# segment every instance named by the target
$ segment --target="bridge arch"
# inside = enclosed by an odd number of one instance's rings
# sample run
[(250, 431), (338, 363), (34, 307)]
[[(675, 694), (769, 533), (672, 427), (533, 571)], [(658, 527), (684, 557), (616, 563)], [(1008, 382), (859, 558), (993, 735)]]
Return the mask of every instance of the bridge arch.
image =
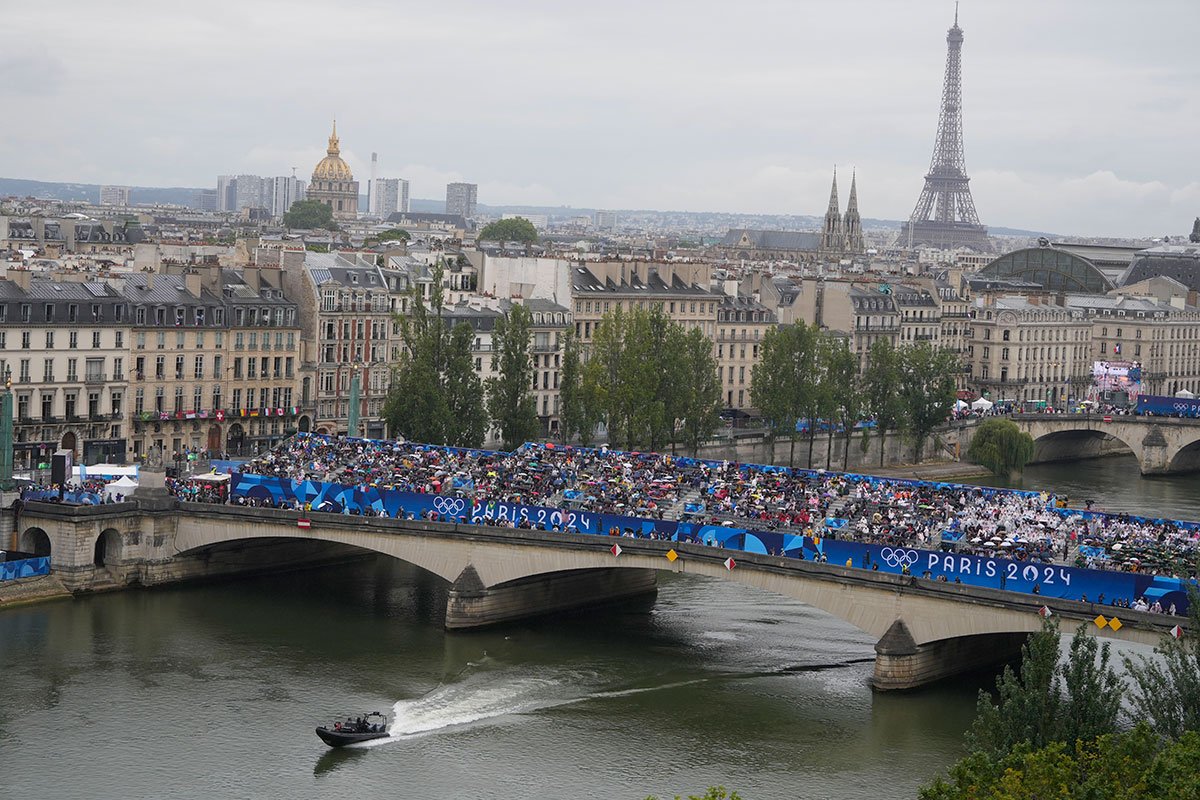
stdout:
[[(443, 523), (409, 522), (400, 527), (394, 520), (316, 514), (308, 531), (297, 529), (295, 518), (265, 509), (258, 520), (225, 519), (225, 514), (181, 518), (177, 536), (177, 554), (186, 555), (217, 545), (265, 538), (315, 540), (337, 543), (390, 556), (442, 577), (454, 589), (483, 592), (511, 587), (556, 574), (586, 571), (660, 570), (731, 580), (817, 608), (873, 636), (883, 636), (898, 618), (908, 619), (911, 636), (916, 645), (975, 635), (1024, 633), (1037, 629), (1040, 620), (1035, 613), (992, 613), (964, 624), (957, 598), (918, 596), (902, 590), (900, 577), (882, 583), (878, 574), (864, 580), (856, 569), (806, 562), (815, 574), (807, 575), (795, 569), (806, 563), (780, 558), (781, 564), (767, 567), (748, 565), (729, 570), (722, 564), (729, 554), (741, 559), (740, 552), (676, 544), (682, 552), (697, 547), (704, 554), (686, 553), (673, 564), (664, 557), (668, 543), (659, 543), (652, 553), (623, 552), (618, 558), (612, 555), (607, 537), (586, 537), (586, 543), (546, 536), (544, 541), (507, 541), (487, 535), (487, 529)], [(628, 552), (643, 540), (620, 540)]]
[(21, 535), (19, 541), (19, 549), (23, 552), (31, 553), (39, 557), (52, 555), (52, 548), (51, 541), (47, 533), (41, 527), (29, 527)]
[(1168, 472), (1187, 472), (1200, 471), (1200, 437), (1180, 448), (1171, 459), (1168, 468)]
[(120, 533), (112, 528), (106, 528), (96, 539), (93, 549), (93, 566), (100, 567), (113, 566), (121, 562), (122, 550), (122, 541)]
[(1106, 431), (1081, 427), (1054, 430), (1034, 436), (1034, 451), (1033, 462), (1043, 462), (1081, 459), (1126, 453), (1139, 454), (1134, 446), (1120, 438)]

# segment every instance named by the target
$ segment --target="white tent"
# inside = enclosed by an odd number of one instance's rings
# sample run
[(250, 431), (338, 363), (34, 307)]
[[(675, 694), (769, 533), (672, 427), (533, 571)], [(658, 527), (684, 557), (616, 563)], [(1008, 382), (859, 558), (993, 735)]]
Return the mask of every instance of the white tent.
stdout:
[(230, 480), (230, 476), (227, 474), (213, 472), (205, 474), (193, 476), (188, 480), (207, 483), (223, 483)]
[(954, 407), (956, 411), (962, 411), (970, 406), (964, 401), (960, 399), (956, 401)]
[(117, 495), (121, 495), (128, 498), (138, 486), (137, 482), (127, 476), (123, 476), (117, 480), (108, 484), (104, 487), (104, 491), (107, 497), (113, 498)]
[(1175, 393), (1175, 398), (1186, 399), (1195, 399), (1195, 394), (1188, 390), (1184, 389), (1179, 391)]
[(78, 464), (75, 468), (77, 480), (101, 478), (110, 478), (124, 476), (135, 478), (138, 474), (138, 465), (124, 465), (102, 464), (86, 465)]
[(982, 397), (971, 403), (971, 408), (974, 410), (980, 410), (985, 411), (990, 409), (993, 407), (993, 403)]

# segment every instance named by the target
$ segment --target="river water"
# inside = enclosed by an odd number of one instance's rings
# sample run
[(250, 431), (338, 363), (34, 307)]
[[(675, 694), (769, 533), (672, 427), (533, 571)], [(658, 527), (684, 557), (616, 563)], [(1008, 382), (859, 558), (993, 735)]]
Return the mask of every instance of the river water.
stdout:
[[(874, 641), (845, 623), (800, 604), (719, 580), (664, 574), (657, 602), (481, 632), (448, 634), (439, 627), (446, 593), (438, 581), (410, 567), (383, 558), (285, 575), (99, 596), (0, 612), (0, 797), (195, 798), (227, 797), (624, 798), (664, 797), (722, 782), (750, 799), (906, 797), (961, 755), (961, 736), (973, 715), (975, 692), (989, 680), (980, 675), (904, 695), (874, 695), (868, 687)], [(1030, 469), (1024, 482), (1034, 488), (1058, 486), (1113, 508), (1200, 517), (1195, 478), (1142, 480), (1123, 458)], [(314, 737), (313, 726), (336, 716), (375, 710), (393, 714), (393, 737), (366, 749), (329, 751)]]

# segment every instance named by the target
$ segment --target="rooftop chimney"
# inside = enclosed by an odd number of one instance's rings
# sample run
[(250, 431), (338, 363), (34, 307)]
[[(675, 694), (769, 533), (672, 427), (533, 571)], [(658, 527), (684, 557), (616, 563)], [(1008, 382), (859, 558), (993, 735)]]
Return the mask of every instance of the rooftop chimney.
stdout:
[(7, 272), (7, 277), (23, 290), (28, 291), (31, 282), (32, 272), (27, 269), (9, 269)]

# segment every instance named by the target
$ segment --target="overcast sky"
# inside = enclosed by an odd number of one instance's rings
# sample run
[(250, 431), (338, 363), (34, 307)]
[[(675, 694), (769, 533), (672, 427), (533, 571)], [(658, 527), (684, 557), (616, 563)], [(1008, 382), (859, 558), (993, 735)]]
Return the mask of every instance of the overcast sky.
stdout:
[[(436, 3), (387, 0), (193, 2), (58, 0), (8, 4), (0, 62), (0, 103), (7, 112), (0, 138), (0, 176), (47, 180), (163, 186), (213, 186), (218, 173), (309, 174), (323, 152), (331, 118), (337, 116), (344, 156), (365, 188), (371, 151), (379, 152), (380, 176), (410, 178), (414, 197), (441, 198), (450, 179), (477, 182), (482, 203), (816, 214), (826, 207), (831, 169), (858, 170), (861, 212), (868, 217), (906, 218), (913, 208), (932, 152), (953, 3), (948, 0), (872, 0), (770, 2), (505, 0)], [(1187, 232), (1200, 210), (1200, 8), (1198, 0), (966, 0), (962, 3), (965, 157), (982, 222), (1071, 234), (1124, 236)]]

